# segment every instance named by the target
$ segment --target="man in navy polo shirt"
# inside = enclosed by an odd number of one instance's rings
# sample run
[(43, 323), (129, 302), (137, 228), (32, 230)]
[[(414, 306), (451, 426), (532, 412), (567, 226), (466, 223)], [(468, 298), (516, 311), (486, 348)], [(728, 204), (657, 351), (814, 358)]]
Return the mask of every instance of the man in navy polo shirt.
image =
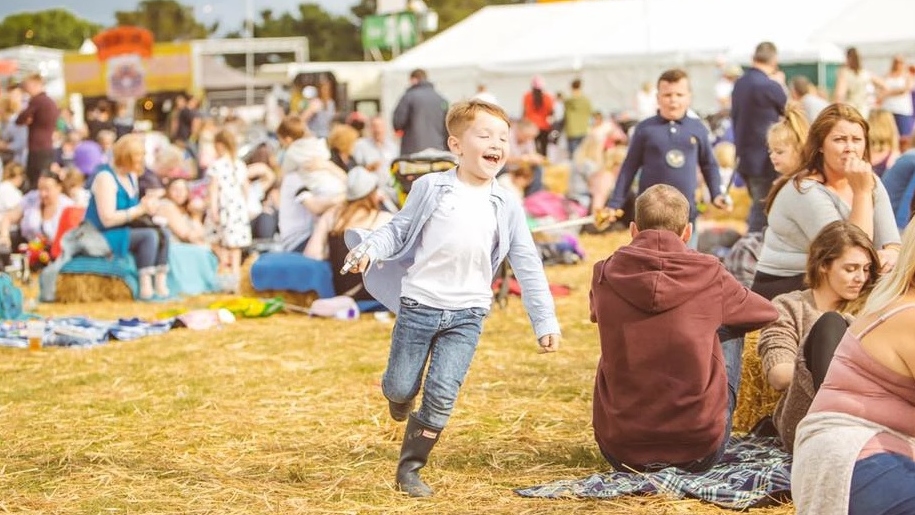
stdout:
[(719, 168), (712, 151), (708, 130), (699, 119), (687, 116), (691, 100), (689, 79), (685, 71), (678, 69), (670, 69), (661, 74), (657, 86), (658, 114), (641, 121), (635, 128), (630, 140), (629, 147), (608, 206), (612, 210), (622, 208), (637, 173), (641, 169), (639, 181), (639, 194), (656, 184), (668, 184), (679, 190), (690, 201), (690, 223), (694, 224), (698, 213), (695, 198), (698, 185), (697, 169), (700, 169), (715, 206), (726, 210), (730, 206), (721, 190)]
[(777, 175), (768, 155), (767, 136), (768, 130), (784, 113), (787, 97), (785, 87), (773, 78), (783, 81), (785, 76), (778, 73), (777, 48), (772, 42), (763, 42), (757, 45), (753, 57), (753, 65), (736, 81), (732, 92), (731, 115), (738, 161), (737, 172), (747, 185), (752, 202), (747, 222), (749, 232), (761, 232), (766, 224), (764, 204), (772, 184)]

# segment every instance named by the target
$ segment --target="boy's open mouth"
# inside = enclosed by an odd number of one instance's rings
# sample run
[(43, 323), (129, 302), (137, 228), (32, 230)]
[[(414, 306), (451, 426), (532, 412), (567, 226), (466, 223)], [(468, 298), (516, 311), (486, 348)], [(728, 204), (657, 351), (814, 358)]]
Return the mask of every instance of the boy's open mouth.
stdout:
[(492, 163), (498, 163), (500, 156), (499, 154), (492, 153), (488, 153), (483, 155), (483, 158), (488, 161)]

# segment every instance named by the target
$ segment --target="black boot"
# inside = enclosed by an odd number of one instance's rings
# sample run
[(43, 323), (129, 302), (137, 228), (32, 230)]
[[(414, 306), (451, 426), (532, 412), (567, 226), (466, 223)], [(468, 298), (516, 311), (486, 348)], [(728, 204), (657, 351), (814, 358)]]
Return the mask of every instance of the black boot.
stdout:
[(389, 400), (389, 413), (393, 420), (400, 422), (405, 421), (412, 411), (414, 406), (414, 400), (412, 399), (404, 403), (399, 403)]
[(412, 497), (430, 497), (433, 493), (432, 489), (421, 480), (418, 473), (421, 468), (426, 465), (429, 454), (439, 439), (440, 430), (423, 425), (415, 416), (411, 415), (407, 424), (396, 475), (396, 484), (398, 489)]

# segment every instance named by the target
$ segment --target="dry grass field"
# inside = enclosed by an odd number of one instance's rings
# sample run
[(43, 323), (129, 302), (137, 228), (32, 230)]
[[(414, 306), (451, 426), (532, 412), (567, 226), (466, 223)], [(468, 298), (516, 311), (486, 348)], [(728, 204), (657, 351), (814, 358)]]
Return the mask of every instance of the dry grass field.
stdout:
[[(547, 268), (551, 282), (574, 286), (571, 295), (556, 299), (565, 339), (559, 354), (539, 355), (519, 298), (511, 298), (506, 309), (496, 309), (486, 322), (483, 338), (452, 418), (422, 475), (437, 492), (431, 500), (410, 500), (392, 489), (403, 424), (390, 421), (378, 382), (385, 365), (391, 325), (364, 314), (358, 321), (325, 320), (286, 313), (200, 333), (178, 328), (162, 336), (86, 349), (0, 350), (0, 512), (48, 514), (409, 514), (573, 514), (596, 513), (645, 514), (708, 514), (729, 512), (698, 501), (653, 497), (625, 498), (609, 501), (525, 499), (513, 493), (514, 488), (585, 476), (608, 468), (592, 439), (590, 421), (593, 373), (599, 352), (595, 328), (588, 320), (588, 286), (592, 263), (629, 239), (625, 234), (582, 237), (588, 256), (582, 265)], [(125, 304), (40, 305), (42, 315), (81, 314), (104, 318), (153, 315), (168, 305)], [(751, 513), (787, 515), (792, 507), (755, 510)], [(204, 307), (212, 297), (186, 300), (187, 307)]]

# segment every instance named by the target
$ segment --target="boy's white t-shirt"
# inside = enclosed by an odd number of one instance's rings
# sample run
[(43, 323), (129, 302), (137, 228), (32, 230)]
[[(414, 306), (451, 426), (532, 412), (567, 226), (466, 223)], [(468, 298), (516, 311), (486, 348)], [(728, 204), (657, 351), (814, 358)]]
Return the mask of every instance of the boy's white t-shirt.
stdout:
[(494, 273), (491, 262), (491, 255), (496, 233), (496, 221), (494, 208), (490, 199), (492, 184), (476, 187), (467, 185), (458, 179), (453, 190), (443, 195), (441, 201), (424, 227), (417, 248), (414, 262), (407, 272), (402, 284), (402, 296), (411, 298), (424, 305), (435, 308), (453, 310), (477, 307), (489, 309), (492, 301), (491, 285)]

